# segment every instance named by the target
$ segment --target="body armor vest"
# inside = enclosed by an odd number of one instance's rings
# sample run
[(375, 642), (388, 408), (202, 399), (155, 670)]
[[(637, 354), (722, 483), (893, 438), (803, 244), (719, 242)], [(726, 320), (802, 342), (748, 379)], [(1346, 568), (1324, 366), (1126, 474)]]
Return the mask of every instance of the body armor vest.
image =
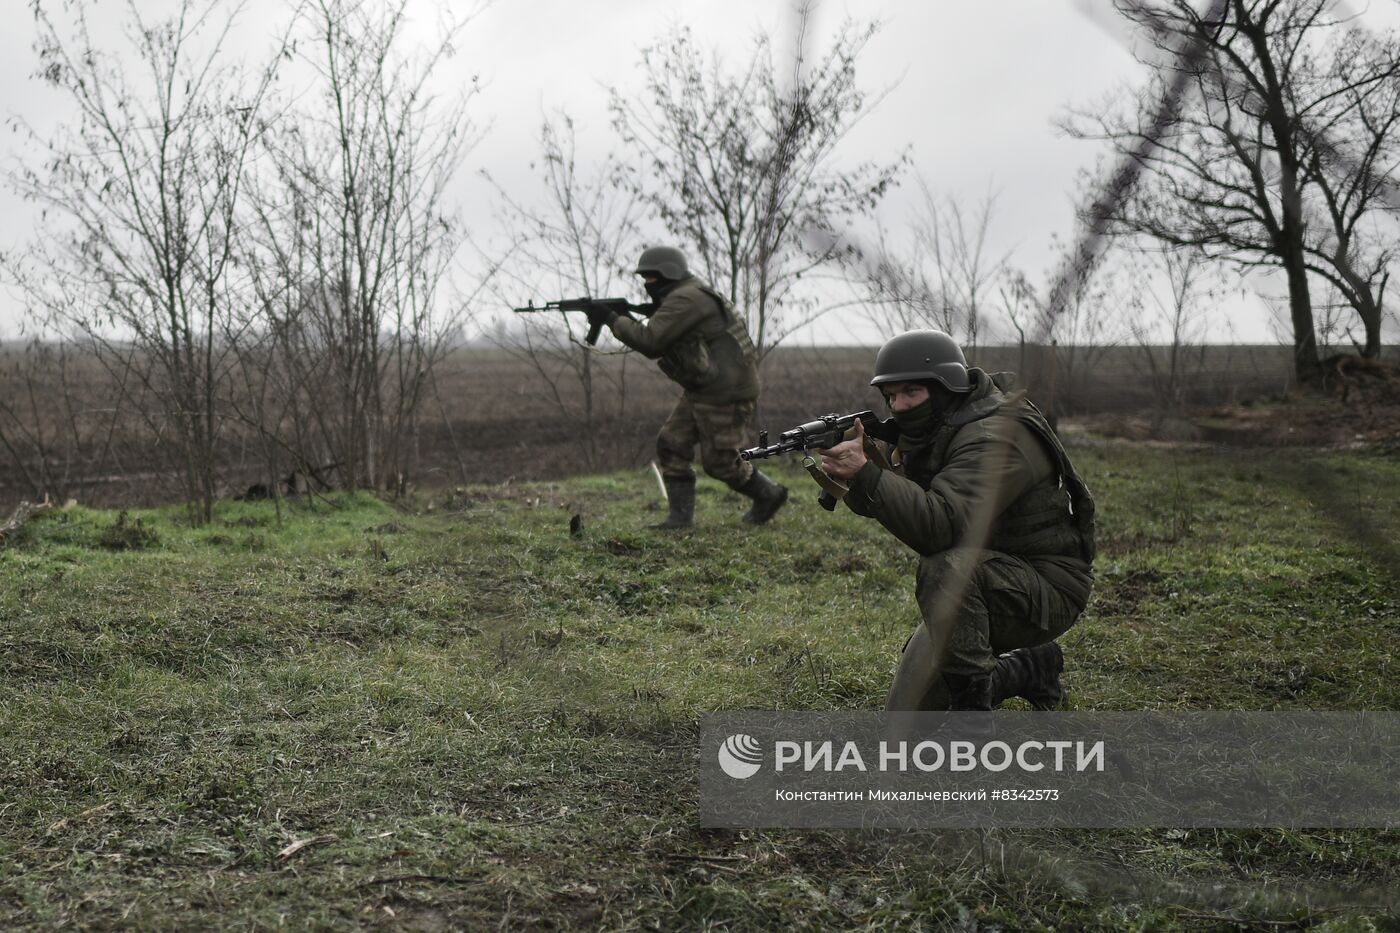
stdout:
[(692, 279), (680, 283), (678, 288), (695, 288), (716, 304), (719, 314), (706, 316), (697, 326), (659, 359), (658, 364), (664, 373), (679, 384), (698, 400), (716, 402), (736, 402), (756, 399), (759, 391), (758, 358), (745, 326), (729, 301), (711, 287)]
[(1093, 498), (1052, 428), (1038, 409), (1021, 393), (1007, 395), (1013, 376), (1001, 372), (992, 376), (973, 368), (974, 388), (967, 401), (944, 421), (924, 448), (910, 451), (900, 464), (905, 476), (927, 491), (934, 475), (943, 468), (952, 442), (960, 428), (998, 413), (1012, 415), (1040, 441), (1051, 460), (1057, 474), (1029, 489), (1006, 507), (993, 525), (987, 548), (1018, 556), (1071, 556), (1091, 562), (1096, 554)]

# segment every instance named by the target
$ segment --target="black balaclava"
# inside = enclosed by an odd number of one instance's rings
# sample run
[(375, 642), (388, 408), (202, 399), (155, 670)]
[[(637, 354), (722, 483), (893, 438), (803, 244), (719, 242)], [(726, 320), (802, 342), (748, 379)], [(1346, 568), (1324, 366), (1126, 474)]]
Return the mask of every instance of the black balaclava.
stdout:
[(931, 438), (941, 420), (932, 397), (903, 412), (890, 412), (899, 430), (898, 446), (903, 451), (916, 449), (925, 445)]
[(961, 396), (946, 389), (937, 382), (920, 382), (929, 390), (929, 398), (910, 409), (903, 412), (890, 412), (899, 430), (898, 449), (906, 455), (927, 445), (944, 422), (948, 414), (956, 408)]
[(654, 303), (659, 303), (672, 290), (679, 284), (679, 280), (673, 280), (662, 277), (658, 277), (655, 282), (644, 282), (644, 288), (648, 295)]

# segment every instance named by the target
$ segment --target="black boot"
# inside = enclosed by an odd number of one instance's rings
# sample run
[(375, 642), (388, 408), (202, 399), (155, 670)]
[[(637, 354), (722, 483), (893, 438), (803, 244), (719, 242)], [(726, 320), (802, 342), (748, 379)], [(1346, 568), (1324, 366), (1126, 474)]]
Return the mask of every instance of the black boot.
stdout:
[(994, 707), (1013, 697), (1025, 698), (1035, 710), (1053, 710), (1059, 706), (1064, 696), (1061, 679), (1064, 663), (1063, 652), (1058, 643), (1052, 641), (1038, 646), (1018, 649), (999, 656), (996, 670), (991, 676), (991, 700)]
[(992, 676), (987, 674), (963, 675), (944, 672), (942, 677), (949, 691), (949, 703), (948, 712), (965, 714), (974, 713), (978, 715), (960, 718), (956, 727), (945, 727), (938, 730), (943, 740), (956, 739), (984, 742), (993, 736), (992, 707)]
[(950, 691), (949, 712), (992, 712), (992, 676), (987, 674), (973, 675), (963, 675), (944, 672), (942, 676)]
[(665, 477), (664, 481), (669, 507), (668, 515), (664, 521), (650, 525), (650, 528), (662, 530), (679, 530), (693, 527), (695, 502), (696, 481), (693, 477)]
[(749, 479), (735, 490), (753, 499), (753, 503), (741, 520), (747, 524), (763, 524), (770, 520), (785, 503), (788, 497), (788, 489), (766, 477), (755, 468)]

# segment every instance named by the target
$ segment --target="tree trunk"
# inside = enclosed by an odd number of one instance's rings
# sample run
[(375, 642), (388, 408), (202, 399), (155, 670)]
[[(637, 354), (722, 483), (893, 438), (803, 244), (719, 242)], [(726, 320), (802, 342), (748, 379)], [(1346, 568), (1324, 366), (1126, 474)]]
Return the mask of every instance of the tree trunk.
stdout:
[(1365, 341), (1362, 351), (1363, 358), (1372, 359), (1378, 359), (1381, 354), (1381, 324), (1382, 318), (1381, 309), (1377, 306), (1371, 306), (1365, 311), (1358, 310), (1361, 315), (1365, 334)]
[[(1277, 236), (1278, 255), (1286, 271), (1289, 297), (1289, 309), (1294, 341), (1295, 375), (1300, 384), (1318, 383), (1322, 377), (1317, 349), (1314, 321), (1311, 303), (1305, 247), (1305, 224), (1302, 207), (1303, 201), (1298, 179), (1297, 166), (1289, 159), (1282, 159), (1280, 180), (1283, 220)], [(1273, 129), (1280, 152), (1290, 152), (1285, 146), (1286, 131), (1276, 124)]]
[[(1381, 348), (1382, 310), (1380, 301), (1369, 280), (1356, 272), (1347, 259), (1347, 254), (1339, 252), (1334, 262), (1335, 267), (1349, 287), (1345, 295), (1363, 324), (1365, 339), (1361, 357), (1374, 360), (1380, 356)], [(1382, 295), (1386, 284), (1383, 278), (1379, 291)]]
[(1321, 378), (1321, 370), (1318, 356), (1308, 281), (1301, 246), (1295, 243), (1286, 248), (1284, 257), (1288, 283), (1290, 316), (1294, 340), (1295, 375), (1301, 384), (1314, 383)]

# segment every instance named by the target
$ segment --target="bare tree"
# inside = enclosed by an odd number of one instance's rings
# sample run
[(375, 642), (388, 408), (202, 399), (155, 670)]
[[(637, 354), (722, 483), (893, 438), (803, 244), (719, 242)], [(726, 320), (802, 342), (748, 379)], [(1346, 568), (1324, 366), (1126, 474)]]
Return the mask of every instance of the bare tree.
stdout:
[[(1221, 15), (1202, 15), (1189, 0), (1114, 0), (1118, 10), (1148, 38), (1153, 78), (1127, 107), (1078, 112), (1066, 124), (1075, 136), (1108, 140), (1121, 157), (1137, 160), (1149, 182), (1093, 209), (1107, 212), (1111, 232), (1148, 235), (1168, 244), (1199, 247), (1210, 256), (1245, 266), (1280, 266), (1286, 275), (1297, 376), (1314, 380), (1319, 370), (1309, 285), (1307, 198), (1327, 130), (1351, 105), (1333, 77), (1326, 48), (1344, 35), (1346, 26), (1334, 13), (1334, 0), (1233, 0), (1213, 6)], [(1350, 75), (1355, 91), (1393, 80), (1395, 65), (1378, 61)], [(1192, 93), (1174, 98), (1166, 90), (1186, 79)], [(1176, 99), (1176, 106), (1163, 115), (1155, 102)]]
[(430, 78), (450, 54), (457, 28), (449, 28), (437, 45), (417, 53), (401, 51), (408, 4), (402, 0), (388, 7), (363, 0), (314, 0), (300, 22), (312, 41), (302, 43), (302, 58), (316, 78), (309, 104), (292, 107), (277, 133), (268, 136), (268, 153), (276, 175), (261, 183), (256, 208), (260, 236), (250, 262), (276, 271), (276, 279), (259, 281), (254, 320), (280, 350), (281, 389), (297, 400), (290, 412), (295, 436), (284, 443), (303, 464), (334, 464), (347, 487), (383, 487), (402, 474), (431, 368), (447, 349), (463, 311), (440, 292), (462, 231), (446, 204), (445, 190), (475, 137), (465, 110), (475, 88), (441, 102), (430, 92)]
[[(694, 254), (697, 268), (746, 315), (750, 332), (761, 355), (825, 309), (794, 289), (801, 277), (844, 255), (839, 233), (854, 219), (869, 212), (892, 186), (906, 158), (884, 165), (837, 166), (834, 156), (845, 135), (876, 104), (856, 84), (856, 61), (878, 26), (846, 22), (810, 70), (805, 55), (799, 52), (790, 76), (779, 74), (768, 35), (757, 35), (751, 59), (732, 72), (716, 57), (706, 58), (687, 29), (677, 30), (642, 52), (646, 84), (644, 97), (634, 100), (615, 88), (610, 91), (614, 124), (625, 144), (642, 154), (631, 184), (668, 230)], [(812, 8), (808, 2), (798, 8), (799, 48), (805, 44)], [(830, 234), (819, 239), (803, 235), (811, 230)]]
[(991, 192), (969, 210), (956, 196), (936, 197), (921, 177), (919, 210), (911, 225), (909, 243), (902, 249), (891, 244), (885, 231), (880, 234), (878, 263), (866, 266), (867, 311), (886, 337), (915, 328), (936, 328), (959, 338), (964, 346), (975, 347), (987, 317), (991, 291), (1005, 269), (1006, 257), (989, 256), (987, 236), (997, 197)]
[[(1127, 338), (1129, 322), (1138, 316), (1140, 297), (1121, 260), (1119, 251), (1083, 252), (1081, 237), (1073, 241), (1052, 237), (1052, 250), (1057, 257), (1042, 287), (1037, 288), (1025, 274), (1007, 266), (999, 289), (1000, 309), (1011, 329), (1018, 335), (1021, 376), (1027, 384), (1034, 385), (1048, 415), (1057, 417), (1082, 403), (1096, 367), (1107, 351)], [(1068, 279), (1061, 272), (1071, 261), (1080, 264), (1076, 275)]]
[(1179, 411), (1186, 403), (1189, 376), (1199, 372), (1202, 361), (1201, 351), (1196, 353), (1194, 370), (1191, 365), (1192, 349), (1204, 350), (1205, 301), (1214, 295), (1207, 279), (1210, 264), (1198, 249), (1180, 248), (1143, 253), (1148, 262), (1143, 271), (1147, 277), (1164, 277), (1167, 287), (1166, 299), (1149, 282), (1141, 281), (1140, 293), (1147, 295), (1141, 315), (1130, 324), (1132, 334), (1162, 412)]
[[(1085, 403), (1089, 386), (1100, 362), (1111, 348), (1121, 344), (1128, 335), (1128, 322), (1139, 316), (1141, 297), (1119, 258), (1122, 251), (1108, 251), (1097, 257), (1092, 268), (1083, 272), (1055, 314), (1051, 314), (1051, 292), (1057, 282), (1053, 279), (1045, 285), (1040, 316), (1051, 324), (1046, 332), (1051, 342), (1051, 394), (1048, 407), (1058, 416)], [(1055, 247), (1065, 261), (1074, 252), (1074, 244), (1055, 239)]]
[[(65, 330), (85, 336), (111, 367), (124, 368), (131, 359), (127, 341), (138, 347), (143, 364), (133, 369), (160, 403), (155, 433), (177, 446), (193, 519), (208, 521), (216, 494), (216, 450), (222, 426), (219, 401), (230, 358), (218, 337), (242, 284), (234, 260), (238, 213), (250, 152), (263, 128), (259, 113), (277, 61), (249, 70), (223, 63), (223, 45), (238, 10), (219, 0), (182, 0), (171, 19), (148, 21), (134, 2), (127, 3), (126, 46), (96, 44), (88, 24), (91, 5), (80, 0), (60, 6), (69, 19), (59, 23), (52, 3), (33, 0), (41, 78), (66, 93), (77, 109), (76, 119), (47, 138), (28, 133), (43, 154), (10, 177), (20, 194), (44, 206), (46, 226), (27, 262), (11, 256), (11, 271), (33, 306), (46, 310)], [(79, 301), (54, 282), (58, 277), (81, 285)]]
[[(1400, 76), (1395, 72), (1397, 35), (1380, 38), (1350, 30), (1331, 54), (1328, 84), (1337, 88), (1336, 103), (1326, 125), (1308, 126), (1316, 141), (1311, 152), (1311, 176), (1318, 190), (1311, 207), (1316, 218), (1307, 241), (1308, 267), (1338, 291), (1360, 318), (1365, 338), (1357, 345), (1363, 357), (1374, 358), (1381, 354), (1384, 297), (1390, 269), (1398, 249), (1393, 217), (1400, 203), (1395, 171), (1400, 158)], [(1386, 80), (1371, 80), (1376, 73), (1389, 74)]]
[[(84, 491), (111, 456), (114, 436), (126, 413), (120, 403), (125, 387), (111, 384), (96, 359), (76, 345), (43, 332), (23, 345), (0, 348), (0, 446), (13, 468), (11, 475), (36, 500), (48, 497), (61, 501)], [(128, 368), (118, 373), (119, 378), (131, 375)]]
[(1050, 321), (1044, 320), (1045, 308), (1038, 300), (1034, 285), (1022, 270), (1005, 265), (997, 287), (1000, 313), (1016, 336), (1018, 349), (1018, 361), (1017, 372), (1024, 375), (1028, 374), (1028, 337), (1047, 332), (1050, 328)]
[[(521, 298), (624, 297), (637, 287), (626, 271), (638, 237), (641, 200), (621, 179), (621, 166), (608, 157), (591, 176), (581, 176), (576, 159), (575, 127), (566, 115), (542, 123), (540, 169), (546, 200), (544, 208), (527, 207), (497, 185), (501, 218), (510, 233), (509, 258), (499, 266), (495, 288), (503, 303), (521, 304)], [(580, 315), (559, 315), (563, 320), (549, 320), (540, 315), (527, 315), (499, 341), (508, 351), (528, 362), (564, 417), (581, 428), (574, 436), (590, 470), (599, 467), (599, 423), (608, 390), (618, 420), (626, 415), (626, 355), (613, 378), (595, 365), (595, 357), (605, 350), (585, 345), (588, 322)]]
[(1319, 297), (1315, 299), (1316, 322), (1320, 353), (1335, 354), (1357, 343), (1354, 336), (1355, 310), (1348, 298), (1336, 287), (1324, 281), (1323, 288), (1314, 291)]

